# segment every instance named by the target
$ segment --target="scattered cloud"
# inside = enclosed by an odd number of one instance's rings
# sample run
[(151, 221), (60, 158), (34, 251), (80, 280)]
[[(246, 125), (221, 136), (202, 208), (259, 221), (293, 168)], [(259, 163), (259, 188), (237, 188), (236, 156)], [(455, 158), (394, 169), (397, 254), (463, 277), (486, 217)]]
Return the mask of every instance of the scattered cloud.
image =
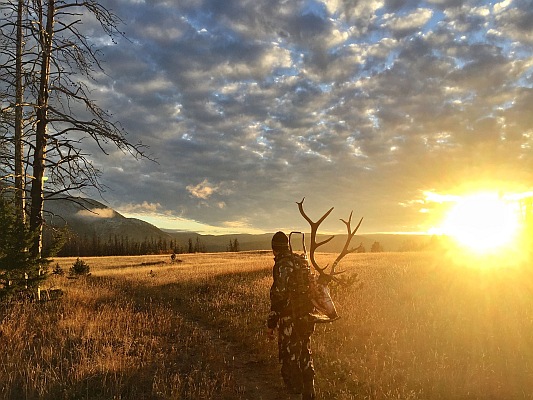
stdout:
[(79, 210), (76, 214), (76, 216), (86, 218), (112, 218), (116, 215), (115, 214), (114, 210), (109, 208), (94, 208), (90, 210)]
[(206, 200), (212, 196), (218, 189), (218, 187), (212, 186), (206, 178), (202, 182), (196, 185), (188, 185), (186, 188), (193, 197), (201, 199)]
[[(340, 1), (194, 1), (149, 3), (113, 0), (107, 5), (122, 18), (127, 40), (118, 39), (116, 46), (102, 39), (105, 72), (94, 86), (95, 100), (125, 127), (130, 141), (146, 143), (159, 163), (136, 161), (117, 151), (105, 156), (88, 144), (95, 166), (103, 172), (102, 183), (110, 189), (103, 195), (109, 205), (122, 211), (155, 213), (222, 228), (243, 220), (248, 228), (273, 232), (282, 227), (303, 227), (294, 202), (305, 196), (311, 212), (335, 206), (342, 218), (352, 208), (365, 219), (360, 231), (423, 231), (434, 206), (418, 203), (424, 192), (458, 193), (466, 186), (481, 187), (480, 182), (515, 193), (530, 191), (533, 178), (533, 113), (533, 10), (528, 0), (478, 2), (449, 0), (412, 1), (404, 0), (348, 2)], [(335, 230), (337, 225), (324, 223), (326, 229)]]
[(145, 213), (149, 214), (150, 213), (155, 213), (161, 210), (161, 203), (149, 203), (145, 201), (139, 204), (130, 203), (123, 204), (119, 206), (121, 212), (128, 213), (138, 213), (140, 214)]

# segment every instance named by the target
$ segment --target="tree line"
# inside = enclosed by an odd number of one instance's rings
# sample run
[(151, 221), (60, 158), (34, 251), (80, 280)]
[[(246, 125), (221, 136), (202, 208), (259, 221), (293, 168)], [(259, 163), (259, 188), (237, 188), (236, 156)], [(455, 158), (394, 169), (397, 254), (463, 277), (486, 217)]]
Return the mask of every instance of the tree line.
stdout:
[[(195, 240), (190, 238), (184, 243), (174, 239), (167, 240), (167, 238), (157, 237), (146, 238), (141, 241), (133, 239), (128, 236), (118, 235), (108, 235), (106, 239), (95, 233), (88, 235), (70, 237), (61, 247), (56, 254), (61, 257), (80, 257), (103, 256), (127, 256), (144, 255), (198, 253), (202, 253), (206, 252), (206, 246), (197, 236)], [(49, 243), (49, 238), (47, 234), (45, 237), (45, 248), (47, 248)]]

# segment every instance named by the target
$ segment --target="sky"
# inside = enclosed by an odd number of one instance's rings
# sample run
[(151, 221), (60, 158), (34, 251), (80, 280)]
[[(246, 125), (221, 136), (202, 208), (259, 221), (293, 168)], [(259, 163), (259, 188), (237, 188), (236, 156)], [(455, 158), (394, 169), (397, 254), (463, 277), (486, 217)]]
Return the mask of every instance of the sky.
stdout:
[(92, 84), (95, 101), (123, 125), (130, 143), (142, 142), (156, 161), (137, 160), (117, 150), (105, 155), (98, 151), (90, 152), (95, 166), (102, 171), (103, 202), (126, 216), (139, 218), (166, 229), (191, 230), (206, 234), (274, 232), (278, 230), (305, 230), (308, 226), (295, 204), (305, 198), (304, 208), (314, 220), (334, 206), (334, 211), (321, 227), (324, 232), (344, 232), (345, 226), (339, 219), (346, 219), (352, 209), (355, 222), (364, 217), (360, 232), (428, 232), (443, 214), (442, 196), (453, 196), (477, 189), (492, 189), (508, 194), (533, 190), (533, 5), (531, 0), (480, 1), (446, 0), (366, 0), (362, 1), (238, 0), (107, 0), (105, 5), (122, 19), (125, 37), (111, 41), (95, 32), (89, 33), (102, 51), (103, 73)]

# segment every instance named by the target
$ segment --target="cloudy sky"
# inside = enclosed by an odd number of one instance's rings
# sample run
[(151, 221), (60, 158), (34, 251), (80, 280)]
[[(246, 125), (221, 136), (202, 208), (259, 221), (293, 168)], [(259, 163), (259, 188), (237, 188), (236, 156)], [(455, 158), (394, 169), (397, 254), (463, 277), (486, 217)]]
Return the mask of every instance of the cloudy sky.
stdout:
[(107, 156), (94, 151), (94, 164), (103, 172), (102, 183), (108, 187), (104, 202), (125, 215), (138, 217), (163, 228), (192, 229), (202, 233), (269, 232), (307, 228), (294, 203), (305, 197), (306, 210), (315, 219), (334, 205), (336, 209), (324, 225), (326, 231), (345, 230), (338, 218), (346, 218), (353, 208), (354, 218), (365, 217), (360, 232), (424, 232), (436, 223), (442, 210), (435, 198), (488, 188), (514, 193), (533, 190), (533, 5), (531, 0), (479, 1), (457, 0), (340, 0), (318, 1), (282, 0), (109, 0), (104, 3), (123, 20), (126, 39), (98, 42), (103, 48), (103, 66), (107, 75), (98, 77), (97, 103), (125, 126), (130, 142), (143, 141), (157, 162), (137, 161), (116, 151)]

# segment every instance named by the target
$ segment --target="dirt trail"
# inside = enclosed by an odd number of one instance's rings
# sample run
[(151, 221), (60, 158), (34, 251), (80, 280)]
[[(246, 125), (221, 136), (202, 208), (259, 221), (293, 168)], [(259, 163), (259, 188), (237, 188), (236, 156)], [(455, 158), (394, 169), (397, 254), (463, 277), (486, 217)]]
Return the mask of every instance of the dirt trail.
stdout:
[[(225, 340), (220, 335), (220, 327), (210, 326), (206, 321), (190, 315), (185, 301), (166, 292), (154, 291), (150, 295), (151, 300), (158, 300), (171, 305), (177, 317), (189, 325), (195, 330), (199, 330), (216, 348), (224, 361), (218, 367), (218, 372), (225, 372), (227, 376), (231, 376), (234, 380), (236, 390), (232, 394), (224, 393), (212, 400), (294, 400), (301, 399), (301, 395), (290, 394), (284, 387), (279, 370), (280, 366), (276, 362), (258, 359), (249, 348), (242, 344)], [(146, 288), (142, 288), (145, 294)]]
[(216, 339), (217, 344), (224, 353), (226, 362), (223, 368), (234, 377), (238, 391), (233, 399), (250, 400), (292, 400), (300, 399), (301, 395), (292, 395), (288, 393), (282, 385), (278, 370), (275, 369), (264, 361), (257, 360), (254, 356), (248, 352), (239, 345), (234, 343), (229, 343), (221, 339)]
[(301, 399), (301, 395), (289, 394), (283, 385), (281, 378), (278, 364), (273, 365), (269, 362), (264, 360), (260, 360), (247, 348), (242, 344), (228, 341), (221, 338), (219, 333), (200, 320), (190, 318), (187, 314), (185, 310), (178, 310), (180, 317), (204, 333), (221, 353), (224, 361), (223, 365), (219, 365), (219, 371), (223, 371), (232, 376), (235, 382), (236, 391), (229, 396), (227, 394), (216, 397), (212, 400), (294, 400)]

